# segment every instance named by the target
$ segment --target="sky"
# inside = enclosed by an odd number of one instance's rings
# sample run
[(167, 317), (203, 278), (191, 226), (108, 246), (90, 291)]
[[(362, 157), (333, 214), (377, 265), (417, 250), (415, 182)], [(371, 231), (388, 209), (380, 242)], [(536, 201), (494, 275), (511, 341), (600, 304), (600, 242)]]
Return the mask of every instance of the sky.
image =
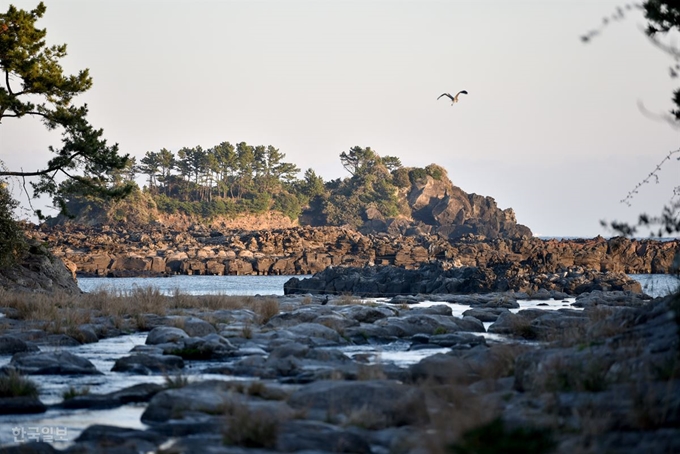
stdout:
[[(353, 146), (370, 147), (380, 155), (398, 156), (405, 166), (424, 167), (434, 162), (445, 168), (452, 183), (467, 192), (493, 197), (501, 209), (513, 208), (518, 222), (529, 227), (536, 236), (610, 236), (599, 220), (634, 222), (642, 211), (656, 216), (670, 201), (674, 187), (680, 185), (680, 160), (667, 161), (659, 173), (659, 183), (644, 184), (628, 206), (620, 201), (672, 151), (680, 148), (680, 131), (658, 117), (671, 109), (672, 92), (680, 82), (669, 77), (670, 58), (652, 45), (642, 32), (645, 22), (640, 11), (629, 12), (624, 20), (610, 23), (588, 44), (579, 37), (596, 28), (624, 2), (591, 0), (493, 1), (370, 0), (354, 1), (264, 1), (46, 0), (47, 12), (37, 25), (47, 29), (47, 44), (68, 44), (68, 55), (62, 64), (68, 74), (89, 67), (94, 87), (75, 101), (89, 104), (91, 124), (104, 129), (107, 140), (139, 159), (148, 151), (196, 146), (211, 147), (223, 141), (275, 146), (303, 171), (311, 167), (326, 180), (348, 176), (338, 157)], [(48, 145), (59, 145), (59, 135), (49, 135), (38, 121), (6, 119), (0, 125), (0, 158), (9, 169), (36, 170), (49, 159)], [(32, 10), (38, 1), (0, 0), (0, 12), (10, 5)], [(455, 105), (438, 95), (468, 90)]]

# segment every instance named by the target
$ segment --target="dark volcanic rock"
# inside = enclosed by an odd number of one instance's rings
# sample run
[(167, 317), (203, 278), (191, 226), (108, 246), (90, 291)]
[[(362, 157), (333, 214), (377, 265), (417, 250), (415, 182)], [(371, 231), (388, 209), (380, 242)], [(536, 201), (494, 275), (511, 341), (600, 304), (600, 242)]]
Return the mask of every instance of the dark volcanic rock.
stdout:
[(36, 397), (21, 396), (19, 397), (10, 397), (0, 398), (0, 414), (23, 414), (44, 413), (48, 408)]
[(38, 349), (35, 345), (29, 344), (18, 338), (11, 335), (4, 335), (0, 337), (0, 355), (10, 355), (21, 352), (31, 352), (38, 351)]
[(565, 292), (569, 294), (578, 294), (595, 290), (617, 290), (641, 293), (640, 283), (622, 274), (575, 270), (560, 278), (548, 275), (535, 275), (529, 270), (523, 270), (519, 267), (502, 265), (492, 268), (477, 268), (473, 267), (447, 268), (439, 261), (422, 265), (417, 271), (391, 266), (339, 267), (329, 268), (306, 279), (292, 278), (284, 284), (284, 294), (308, 293), (333, 294), (351, 293), (358, 296), (369, 297), (384, 297), (399, 294), (407, 295), (422, 294), (457, 294), (502, 292), (511, 290), (521, 292), (530, 291), (545, 295), (545, 300), (552, 296), (551, 291)]
[(184, 367), (184, 361), (180, 356), (170, 355), (153, 355), (136, 353), (136, 354), (117, 359), (111, 371), (122, 372), (129, 372), (142, 375), (148, 375), (152, 373), (172, 373), (178, 371)]
[(60, 375), (88, 375), (101, 374), (89, 360), (77, 356), (65, 351), (55, 351), (53, 352), (24, 352), (15, 354), (7, 367), (17, 369), (21, 374), (36, 375), (43, 375), (47, 374)]

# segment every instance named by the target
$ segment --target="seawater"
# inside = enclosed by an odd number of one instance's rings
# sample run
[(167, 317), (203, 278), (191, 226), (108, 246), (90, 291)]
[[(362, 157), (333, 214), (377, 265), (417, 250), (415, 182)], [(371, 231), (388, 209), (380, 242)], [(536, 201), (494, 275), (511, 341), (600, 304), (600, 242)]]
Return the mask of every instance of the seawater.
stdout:
[[(159, 290), (162, 294), (171, 295), (179, 292), (192, 295), (213, 294), (236, 295), (283, 295), (283, 284), (293, 277), (303, 279), (309, 276), (194, 276), (179, 275), (168, 277), (140, 278), (78, 278), (79, 288), (85, 292), (93, 292), (99, 290), (127, 293), (143, 288), (154, 288)], [(680, 279), (673, 275), (657, 274), (634, 274), (629, 276), (641, 283), (644, 292), (653, 297), (664, 296), (680, 289)]]
[(162, 294), (172, 295), (178, 292), (185, 294), (196, 295), (216, 294), (231, 295), (284, 295), (283, 288), (284, 283), (294, 276), (279, 275), (270, 276), (198, 276), (177, 275), (168, 277), (128, 278), (78, 278), (78, 286), (85, 292), (92, 292), (103, 290), (113, 292), (130, 293), (137, 289), (152, 288), (159, 290)]

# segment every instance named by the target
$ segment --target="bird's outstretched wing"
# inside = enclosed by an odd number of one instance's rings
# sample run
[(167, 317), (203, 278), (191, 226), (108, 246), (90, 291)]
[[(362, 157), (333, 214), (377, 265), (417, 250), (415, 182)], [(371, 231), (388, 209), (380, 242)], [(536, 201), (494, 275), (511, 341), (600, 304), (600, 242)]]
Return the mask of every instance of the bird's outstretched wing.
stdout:
[(448, 93), (444, 93), (440, 95), (437, 99), (438, 101), (441, 97), (445, 96), (452, 100), (455, 99)]
[(467, 94), (469, 93), (465, 90), (462, 90), (458, 92), (457, 95), (460, 94)]

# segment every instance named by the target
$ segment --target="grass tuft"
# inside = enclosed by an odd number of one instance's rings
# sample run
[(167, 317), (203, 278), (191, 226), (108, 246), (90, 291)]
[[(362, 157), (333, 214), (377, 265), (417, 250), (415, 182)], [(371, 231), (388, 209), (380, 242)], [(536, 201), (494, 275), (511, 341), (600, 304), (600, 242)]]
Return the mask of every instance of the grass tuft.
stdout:
[(0, 398), (13, 397), (37, 397), (39, 392), (38, 385), (31, 380), (26, 378), (18, 372), (14, 370), (10, 370), (7, 375), (0, 376)]

